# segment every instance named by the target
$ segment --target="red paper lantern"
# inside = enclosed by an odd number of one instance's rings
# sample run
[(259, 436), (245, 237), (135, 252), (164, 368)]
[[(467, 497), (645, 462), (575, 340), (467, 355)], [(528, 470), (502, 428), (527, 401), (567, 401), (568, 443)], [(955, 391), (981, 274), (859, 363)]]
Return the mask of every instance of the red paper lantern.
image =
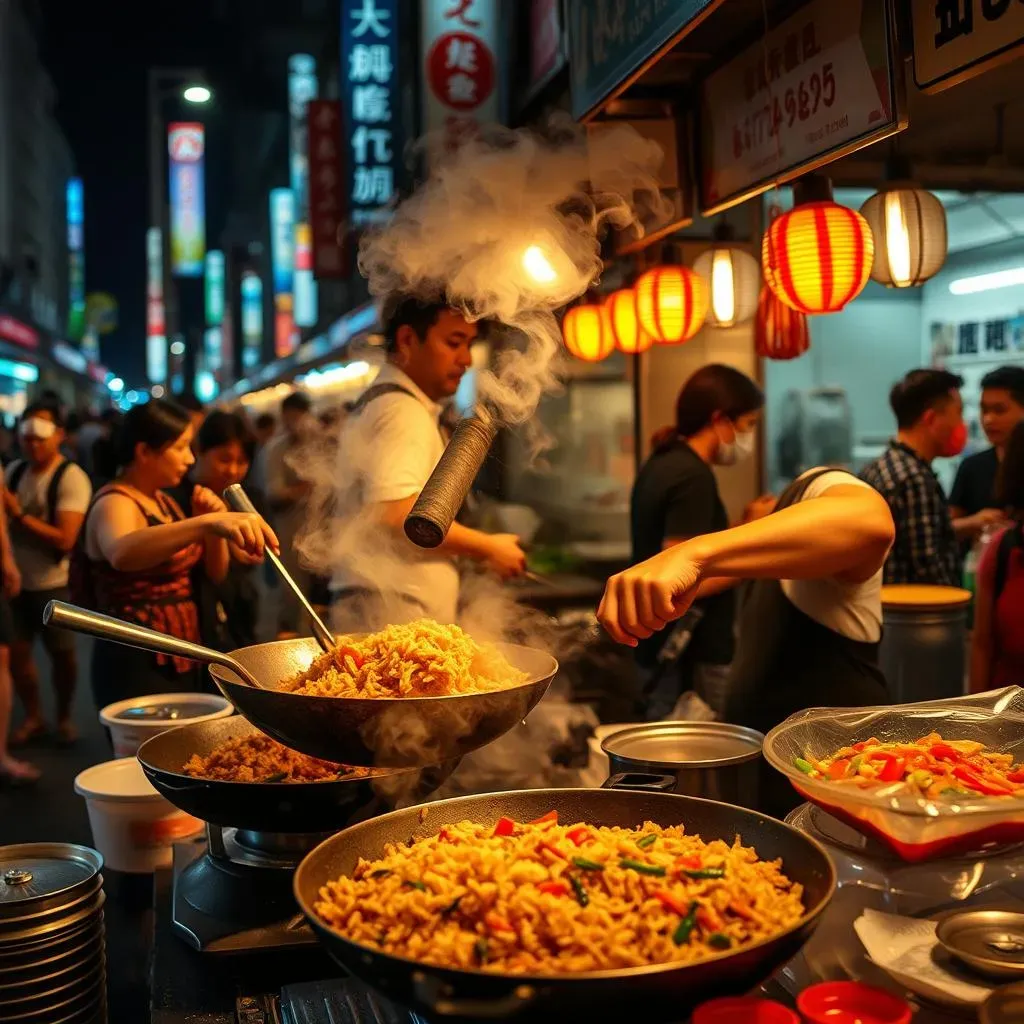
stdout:
[(798, 357), (808, 350), (810, 342), (809, 325), (806, 315), (793, 309), (780, 300), (770, 288), (766, 286), (761, 290), (754, 326), (755, 350), (760, 357), (776, 360), (790, 360)]
[(604, 303), (615, 345), (621, 352), (628, 354), (638, 354), (647, 350), (653, 345), (653, 339), (640, 325), (637, 317), (635, 292), (631, 289), (622, 289), (609, 294)]
[(566, 313), (563, 323), (563, 335), (567, 350), (577, 358), (589, 362), (599, 362), (608, 356), (613, 350), (615, 343), (606, 309), (603, 305), (584, 304), (573, 307)]
[(637, 318), (641, 327), (659, 344), (677, 344), (690, 340), (702, 327), (708, 310), (709, 302), (708, 287), (702, 277), (689, 268), (681, 265), (669, 265), (655, 268), (644, 273), (634, 285)]
[(874, 257), (874, 239), (866, 219), (857, 212), (832, 201), (829, 182), (817, 175), (797, 182), (794, 192), (797, 206), (773, 221), (762, 238), (762, 264), (766, 281), (773, 291), (785, 304), (805, 314), (833, 313), (841, 310), (862, 291), (868, 280)]

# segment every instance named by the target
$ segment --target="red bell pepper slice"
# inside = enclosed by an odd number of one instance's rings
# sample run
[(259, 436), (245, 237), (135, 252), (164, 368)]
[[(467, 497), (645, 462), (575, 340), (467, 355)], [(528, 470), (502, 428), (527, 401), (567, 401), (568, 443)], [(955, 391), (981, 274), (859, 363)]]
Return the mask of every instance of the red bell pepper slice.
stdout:
[(1024, 784), (1024, 766), (1016, 771), (1006, 775), (1009, 782), (1017, 784)]
[(653, 892), (653, 896), (669, 910), (685, 918), (690, 913), (690, 901), (686, 899), (682, 899), (676, 896), (668, 890), (658, 889)]
[(877, 761), (884, 762), (884, 766), (880, 771), (877, 777), (879, 781), (886, 782), (898, 781), (903, 777), (905, 765), (903, 758), (886, 751), (875, 751), (864, 756), (868, 762)]
[(452, 837), (446, 828), (442, 828), (438, 834), (438, 838), (439, 842), (452, 842)]
[(843, 758), (832, 763), (829, 767), (827, 773), (830, 778), (834, 780), (842, 779), (846, 776), (851, 760), (847, 758)]
[(540, 817), (529, 822), (529, 824), (536, 825), (551, 822), (558, 823), (558, 814), (557, 810), (551, 810)]
[(944, 743), (938, 743), (932, 745), (929, 749), (930, 755), (936, 759), (956, 763), (962, 762), (963, 757), (958, 750)]
[(851, 749), (859, 753), (864, 751), (869, 746), (878, 745), (880, 741), (874, 737), (868, 738), (868, 740), (856, 743), (851, 746)]
[(985, 795), (1000, 796), (1010, 795), (1013, 791), (1011, 787), (991, 779), (985, 779), (966, 765), (957, 765), (953, 771), (954, 776), (970, 788)]
[(514, 835), (516, 823), (509, 817), (501, 816), (496, 824), (493, 835), (505, 837)]
[(682, 856), (676, 859), (675, 866), (688, 870), (696, 870), (700, 869), (702, 864), (700, 856), (696, 854)]
[(590, 830), (585, 826), (579, 826), (567, 832), (566, 836), (574, 845), (578, 847), (582, 845), (591, 838)]
[(485, 923), (491, 931), (515, 931), (510, 923), (498, 914), (493, 912), (490, 912), (485, 915)]
[(568, 895), (569, 889), (565, 882), (557, 880), (551, 880), (540, 883), (537, 887), (540, 892), (555, 895)]

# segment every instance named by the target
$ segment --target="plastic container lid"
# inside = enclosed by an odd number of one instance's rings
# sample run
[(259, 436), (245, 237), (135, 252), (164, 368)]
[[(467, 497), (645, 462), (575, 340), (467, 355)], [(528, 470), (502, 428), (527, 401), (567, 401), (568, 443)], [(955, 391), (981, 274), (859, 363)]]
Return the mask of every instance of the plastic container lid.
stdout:
[(659, 722), (631, 727), (608, 736), (601, 742), (601, 748), (607, 755), (649, 765), (671, 769), (680, 767), (711, 768), (738, 764), (760, 757), (764, 736), (753, 730), (725, 723), (681, 722)]
[(770, 1000), (751, 997), (727, 997), (709, 1001), (698, 1007), (692, 1015), (692, 1024), (800, 1024), (800, 1019), (796, 1013), (779, 1003)]
[(881, 587), (881, 597), (883, 608), (904, 608), (918, 610), (953, 607), (968, 604), (972, 598), (971, 592), (967, 589), (927, 584), (889, 584)]
[(798, 1011), (812, 1024), (910, 1024), (913, 1010), (908, 1002), (884, 990), (855, 981), (837, 981), (814, 985), (801, 992), (797, 998)]
[(28, 843), (0, 847), (0, 918), (21, 916), (30, 909), (33, 903), (59, 896), (67, 896), (69, 901), (76, 891), (84, 887), (98, 875), (104, 861), (99, 853), (87, 847), (62, 843)]
[(225, 716), (233, 710), (229, 701), (218, 695), (192, 692), (171, 693), (146, 695), (117, 702), (104, 707), (99, 713), (101, 722), (108, 726), (115, 723), (131, 725), (157, 725), (167, 722), (184, 722), (213, 717)]
[(74, 781), (75, 792), (84, 797), (114, 802), (140, 802), (164, 799), (147, 779), (136, 757), (127, 757), (92, 766), (79, 774)]

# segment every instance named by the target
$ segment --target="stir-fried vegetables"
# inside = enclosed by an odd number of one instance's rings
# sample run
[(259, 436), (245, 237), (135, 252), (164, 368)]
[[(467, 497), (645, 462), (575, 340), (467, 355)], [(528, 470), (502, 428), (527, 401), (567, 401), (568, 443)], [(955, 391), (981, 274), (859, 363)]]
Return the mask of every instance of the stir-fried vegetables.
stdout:
[(954, 800), (982, 795), (991, 797), (1024, 796), (1024, 764), (1015, 764), (1012, 754), (990, 751), (980, 742), (968, 740), (945, 740), (936, 732), (909, 743), (885, 742), (874, 737), (841, 749), (825, 759), (817, 759), (808, 753), (794, 759), (795, 767), (810, 778), (865, 789), (886, 786), (888, 791), (932, 799)]

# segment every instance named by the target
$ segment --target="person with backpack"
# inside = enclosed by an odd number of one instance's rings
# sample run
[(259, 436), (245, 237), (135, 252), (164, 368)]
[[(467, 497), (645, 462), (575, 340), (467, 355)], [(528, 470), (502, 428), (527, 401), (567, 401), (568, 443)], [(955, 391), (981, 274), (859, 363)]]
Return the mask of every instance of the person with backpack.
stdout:
[(977, 574), (970, 672), (970, 691), (975, 693), (1010, 685), (1024, 685), (1024, 516), (1024, 421), (1015, 426), (1006, 445), (996, 481), (996, 502), (1007, 514), (1012, 524), (993, 536), (982, 554)]
[(68, 599), (69, 556), (77, 541), (91, 497), (91, 485), (85, 472), (60, 452), (66, 436), (60, 411), (51, 403), (36, 403), (27, 407), (18, 430), (23, 458), (11, 464), (6, 470), (4, 499), (14, 556), (21, 575), (21, 591), (11, 604), (15, 633), (11, 646), (11, 668), (15, 689), (25, 709), (25, 719), (10, 739), (14, 747), (48, 732), (40, 700), (39, 674), (33, 652), (34, 639), (40, 635), (51, 663), (51, 676), (56, 696), (56, 737), (60, 743), (72, 743), (78, 736), (71, 714), (78, 670), (74, 635), (58, 629), (43, 629), (42, 612), (50, 600)]

